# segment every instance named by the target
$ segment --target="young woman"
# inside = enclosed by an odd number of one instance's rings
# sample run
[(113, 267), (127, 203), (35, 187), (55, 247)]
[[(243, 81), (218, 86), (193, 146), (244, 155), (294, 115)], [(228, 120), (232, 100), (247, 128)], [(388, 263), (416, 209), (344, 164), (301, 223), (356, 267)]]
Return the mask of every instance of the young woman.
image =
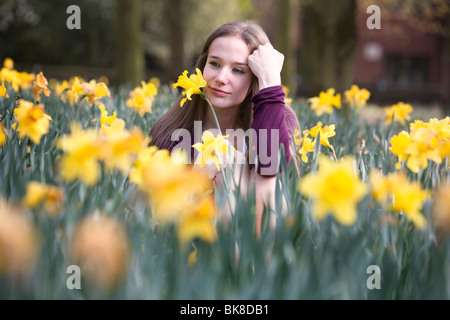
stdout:
[[(256, 206), (255, 236), (260, 236), (263, 211), (265, 206), (274, 208), (274, 201), (276, 182), (276, 174), (279, 169), (279, 151), (282, 144), (284, 148), (284, 155), (288, 164), (294, 156), (292, 138), (295, 129), (299, 129), (298, 119), (293, 111), (284, 101), (285, 96), (280, 75), (284, 60), (284, 55), (274, 49), (265, 33), (259, 25), (251, 21), (234, 21), (220, 26), (208, 38), (195, 67), (202, 71), (203, 76), (208, 84), (202, 89), (213, 107), (223, 134), (229, 134), (228, 140), (236, 149), (233, 155), (236, 163), (245, 163), (236, 174), (241, 177), (240, 181), (247, 182), (251, 184), (240, 183), (240, 187), (244, 190), (250, 185), (255, 186)], [(200, 141), (202, 135), (195, 131), (211, 130), (217, 132), (217, 126), (212, 112), (207, 101), (198, 95), (193, 95), (191, 100), (187, 100), (180, 108), (181, 97), (150, 129), (151, 144), (170, 151), (183, 144), (184, 137), (176, 136), (177, 129), (183, 129), (190, 133), (191, 140), (184, 143), (190, 145)], [(223, 185), (222, 176), (212, 162), (200, 168), (196, 163), (196, 151), (191, 147), (191, 159), (194, 163), (194, 170), (204, 170), (219, 186)], [(227, 209), (223, 208), (224, 220), (228, 219), (230, 212), (226, 213)], [(272, 223), (275, 216), (271, 215)]]

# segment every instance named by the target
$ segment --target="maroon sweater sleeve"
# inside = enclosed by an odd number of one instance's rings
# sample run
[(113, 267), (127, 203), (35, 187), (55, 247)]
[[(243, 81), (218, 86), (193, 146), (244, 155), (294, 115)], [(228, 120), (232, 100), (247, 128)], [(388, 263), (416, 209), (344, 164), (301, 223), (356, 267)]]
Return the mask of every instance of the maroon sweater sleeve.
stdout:
[[(281, 85), (264, 88), (252, 97), (253, 107), (253, 121), (251, 127), (254, 134), (256, 134), (256, 139), (252, 139), (250, 149), (250, 164), (253, 165), (257, 164), (257, 172), (262, 175), (267, 176), (273, 176), (277, 173), (279, 166), (278, 152), (281, 145), (284, 145), (284, 151), (286, 160), (289, 165), (292, 156), (289, 150), (290, 143), (290, 136), (289, 131), (294, 124), (290, 121), (286, 119), (285, 93)], [(255, 161), (255, 149), (258, 157)]]

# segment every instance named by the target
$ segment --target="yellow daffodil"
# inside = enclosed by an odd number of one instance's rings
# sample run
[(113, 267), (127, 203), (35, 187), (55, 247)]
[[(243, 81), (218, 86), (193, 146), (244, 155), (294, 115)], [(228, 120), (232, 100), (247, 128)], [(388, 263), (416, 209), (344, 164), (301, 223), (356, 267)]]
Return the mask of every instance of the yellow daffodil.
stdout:
[(413, 222), (419, 229), (423, 229), (427, 223), (425, 218), (420, 212), (425, 200), (430, 196), (429, 192), (421, 189), (420, 184), (416, 181), (409, 181), (408, 178), (404, 172), (397, 172), (388, 174), (387, 176), (383, 176), (379, 173), (375, 172), (371, 172), (370, 176), (371, 192), (374, 197), (387, 209), (396, 212), (403, 213), (407, 219)]
[(135, 111), (138, 112), (141, 117), (146, 113), (152, 113), (152, 105), (155, 98), (158, 92), (158, 86), (151, 82), (146, 83), (142, 80), (141, 86), (136, 88), (130, 92), (129, 97), (126, 102), (126, 105), (129, 107), (134, 108)]
[(186, 100), (192, 100), (191, 97), (194, 93), (195, 94), (203, 95), (201, 88), (205, 87), (207, 83), (203, 78), (201, 72), (197, 67), (196, 74), (189, 75), (190, 77), (187, 76), (188, 72), (186, 69), (178, 78), (178, 81), (173, 84), (173, 88), (180, 87), (186, 90), (181, 93), (187, 98), (183, 98), (180, 103), (180, 107), (182, 107)]
[(152, 160), (152, 156), (157, 152), (167, 152), (167, 150), (160, 150), (155, 146), (149, 146), (151, 147), (144, 148), (140, 150), (137, 155), (136, 161), (134, 162), (129, 174), (130, 182), (137, 184), (140, 189), (145, 190), (145, 186), (144, 182), (145, 178), (145, 169), (149, 164)]
[(60, 96), (62, 101), (66, 103), (68, 103), (72, 106), (76, 104), (78, 101), (81, 95), (84, 94), (84, 90), (81, 83), (85, 83), (83, 79), (79, 77), (72, 77), (69, 81), (66, 88), (65, 85), (66, 85), (63, 81), (62, 87), (58, 89), (58, 92), (60, 92)]
[(108, 88), (105, 83), (101, 82), (100, 83), (96, 83), (95, 81), (88, 82), (90, 83), (84, 82), (80, 85), (83, 90), (84, 96), (88, 99), (89, 105), (97, 104), (101, 103), (97, 100), (103, 97), (108, 97), (110, 96), (110, 92)]
[(131, 256), (129, 238), (125, 229), (116, 219), (104, 213), (100, 213), (96, 212), (85, 217), (76, 224), (74, 232), (69, 245), (69, 255), (71, 260), (83, 270), (82, 275), (88, 282), (105, 290), (111, 290), (125, 275), (127, 271), (129, 260)]
[(185, 244), (196, 238), (200, 238), (209, 243), (215, 241), (217, 236), (215, 227), (216, 209), (213, 197), (207, 196), (201, 199), (199, 203), (183, 213), (182, 217), (179, 222), (178, 232), (178, 236), (181, 242)]
[(151, 147), (140, 151), (138, 159), (130, 173), (130, 181), (137, 184), (141, 190), (148, 194), (149, 203), (154, 210), (152, 214), (154, 219), (159, 223), (163, 224), (174, 223), (178, 224), (184, 213), (198, 203), (199, 199), (203, 198), (206, 191), (212, 187), (212, 182), (205, 175), (198, 171), (193, 170), (182, 162), (172, 158), (171, 154), (166, 150), (161, 150)]
[(0, 124), (0, 147), (5, 143), (7, 138), (6, 131), (6, 130), (3, 124), (1, 122)]
[(14, 109), (14, 114), (16, 117), (16, 121), (13, 125), (13, 128), (18, 130), (19, 135), (19, 139), (24, 139), (27, 135), (35, 144), (39, 144), (42, 136), (48, 133), (50, 121), (52, 118), (44, 112), (44, 106), (40, 104), (38, 105), (34, 105), (30, 102), (22, 100), (20, 100), (18, 107)]
[(397, 135), (392, 137), (390, 149), (398, 158), (396, 166), (399, 169), (403, 161), (406, 161), (406, 166), (413, 172), (418, 173), (420, 169), (427, 168), (429, 160), (439, 164), (449, 155), (448, 149), (450, 138), (450, 125), (449, 123), (450, 117), (439, 120), (434, 118), (427, 123), (417, 120), (410, 124), (410, 132), (402, 131)]
[(3, 80), (0, 86), (0, 97), (10, 98), (9, 97), (9, 96), (6, 92), (6, 86), (5, 88), (4, 83)]
[(40, 72), (36, 77), (36, 78), (33, 85), (32, 92), (31, 96), (35, 98), (37, 100), (35, 101), (40, 101), (41, 94), (44, 93), (44, 95), (49, 96), (50, 96), (50, 91), (48, 87), (48, 82), (46, 78), (43, 73), (44, 72)]
[(27, 184), (26, 189), (26, 194), (23, 200), (25, 206), (29, 208), (34, 208), (44, 204), (45, 209), (49, 215), (49, 216), (54, 217), (63, 210), (63, 204), (65, 197), (64, 191), (62, 188), (50, 185), (44, 184), (36, 181), (32, 181)]
[(92, 129), (82, 130), (79, 124), (73, 123), (71, 126), (71, 134), (68, 136), (60, 137), (57, 141), (57, 147), (65, 152), (60, 163), (60, 173), (64, 181), (70, 182), (80, 178), (86, 185), (94, 185), (98, 180), (100, 172), (100, 167), (98, 160), (101, 151), (99, 147), (100, 144), (97, 133)]
[(335, 136), (335, 126), (334, 124), (322, 126), (322, 122), (319, 121), (316, 126), (312, 128), (309, 130), (309, 134), (313, 137), (317, 139), (318, 134), (320, 133), (320, 143), (328, 148), (330, 148), (330, 144), (328, 139), (334, 136)]
[(234, 147), (230, 145), (226, 139), (228, 136), (219, 135), (216, 137), (209, 131), (207, 130), (202, 133), (202, 139), (203, 143), (197, 143), (192, 146), (202, 155), (199, 159), (199, 167), (203, 167), (210, 159), (214, 162), (218, 170), (220, 171), (221, 161), (217, 155), (218, 154), (225, 155), (229, 152), (229, 148), (234, 151)]
[(99, 157), (105, 164), (106, 169), (110, 170), (117, 169), (126, 174), (129, 172), (140, 150), (145, 148), (146, 144), (146, 137), (140, 129), (136, 128), (128, 131), (125, 127), (125, 121), (122, 119), (115, 119), (109, 127), (105, 126), (101, 128), (100, 136), (101, 140), (101, 151)]
[(106, 109), (106, 108), (103, 103), (99, 103), (99, 108), (101, 112), (100, 125), (103, 126), (106, 124), (109, 125), (115, 120), (116, 120), (116, 111), (113, 112), (113, 115), (109, 116), (108, 112)]
[(315, 141), (314, 141), (309, 137), (309, 133), (307, 131), (304, 133), (304, 137), (301, 140), (301, 146), (298, 151), (301, 156), (301, 160), (305, 163), (308, 162), (308, 158), (307, 154), (310, 152), (314, 152), (315, 145)]
[(398, 161), (395, 168), (400, 169), (401, 167), (401, 162), (405, 161), (407, 159), (408, 155), (406, 151), (408, 147), (411, 142), (411, 139), (409, 133), (405, 131), (401, 131), (398, 135), (393, 136), (390, 140), (391, 144), (390, 149), (391, 152), (398, 156)]
[(329, 159), (324, 157), (319, 157), (319, 169), (316, 173), (305, 176), (299, 183), (298, 188), (300, 192), (313, 199), (313, 214), (316, 220), (320, 221), (326, 216), (331, 213), (338, 222), (345, 225), (351, 225), (355, 223), (358, 203), (366, 194), (368, 190), (367, 186), (358, 178), (354, 171), (353, 158), (346, 158), (336, 164)]
[(335, 88), (329, 88), (326, 92), (322, 91), (318, 97), (314, 97), (307, 99), (311, 104), (311, 108), (317, 116), (321, 116), (325, 113), (330, 115), (333, 111), (333, 106), (337, 108), (341, 108), (341, 94), (335, 94)]
[(350, 105), (358, 108), (359, 109), (363, 108), (367, 103), (367, 101), (370, 97), (370, 92), (366, 89), (365, 88), (361, 89), (356, 85), (352, 85), (350, 89), (345, 91), (344, 94), (346, 102), (350, 104)]
[(410, 115), (413, 111), (413, 107), (409, 104), (401, 102), (397, 102), (399, 103), (392, 105), (392, 106), (385, 109), (386, 118), (385, 123), (388, 124), (392, 122), (390, 121), (399, 122), (404, 126), (406, 121), (410, 120)]

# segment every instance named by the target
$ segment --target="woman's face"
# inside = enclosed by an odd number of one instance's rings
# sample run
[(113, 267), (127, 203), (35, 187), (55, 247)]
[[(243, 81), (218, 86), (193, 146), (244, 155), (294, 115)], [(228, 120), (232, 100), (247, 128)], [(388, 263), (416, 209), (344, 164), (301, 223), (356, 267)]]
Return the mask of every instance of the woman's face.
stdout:
[(207, 81), (207, 85), (203, 90), (214, 107), (221, 108), (238, 107), (243, 101), (247, 95), (252, 79), (253, 74), (248, 66), (248, 58), (250, 54), (247, 44), (240, 38), (236, 36), (226, 36), (217, 38), (211, 43), (205, 67), (203, 71), (203, 78)]

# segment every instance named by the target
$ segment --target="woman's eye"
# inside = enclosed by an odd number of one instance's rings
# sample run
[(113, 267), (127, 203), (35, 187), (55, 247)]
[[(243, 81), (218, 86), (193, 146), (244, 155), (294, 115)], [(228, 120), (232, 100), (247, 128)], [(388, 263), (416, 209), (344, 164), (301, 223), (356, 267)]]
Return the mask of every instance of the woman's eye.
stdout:
[(237, 68), (236, 67), (233, 71), (240, 74), (244, 74), (246, 72), (244, 70)]
[(218, 68), (220, 67), (220, 64), (216, 62), (212, 61), (211, 63), (210, 61), (210, 65), (213, 67)]

